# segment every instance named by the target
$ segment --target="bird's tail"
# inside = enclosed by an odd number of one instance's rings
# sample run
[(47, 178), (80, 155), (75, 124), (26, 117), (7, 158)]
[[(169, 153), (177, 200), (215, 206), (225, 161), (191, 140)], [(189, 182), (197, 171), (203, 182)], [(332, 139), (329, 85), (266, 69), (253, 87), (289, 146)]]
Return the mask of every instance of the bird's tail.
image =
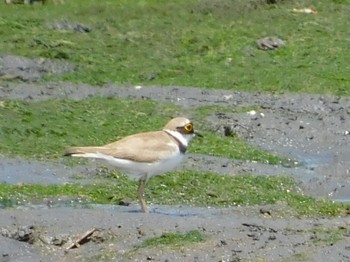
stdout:
[(98, 155), (101, 150), (101, 147), (71, 147), (65, 150), (64, 156), (84, 157), (96, 157), (96, 155)]

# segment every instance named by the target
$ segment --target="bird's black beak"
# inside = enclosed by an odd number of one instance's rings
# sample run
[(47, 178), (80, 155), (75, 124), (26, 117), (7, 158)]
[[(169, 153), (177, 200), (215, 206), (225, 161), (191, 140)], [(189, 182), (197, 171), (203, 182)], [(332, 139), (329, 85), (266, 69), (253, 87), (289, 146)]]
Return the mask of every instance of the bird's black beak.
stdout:
[(199, 137), (203, 137), (203, 135), (197, 132), (194, 132), (195, 136)]

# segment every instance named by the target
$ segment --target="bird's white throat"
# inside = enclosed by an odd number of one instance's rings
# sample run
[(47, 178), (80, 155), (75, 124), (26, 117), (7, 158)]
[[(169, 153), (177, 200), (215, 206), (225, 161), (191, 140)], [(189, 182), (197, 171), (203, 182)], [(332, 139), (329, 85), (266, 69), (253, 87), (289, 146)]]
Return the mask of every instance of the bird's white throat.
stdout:
[(189, 135), (185, 136), (177, 131), (170, 130), (166, 129), (163, 129), (165, 132), (172, 136), (180, 142), (183, 146), (188, 147), (189, 142), (190, 142), (193, 137), (193, 135)]

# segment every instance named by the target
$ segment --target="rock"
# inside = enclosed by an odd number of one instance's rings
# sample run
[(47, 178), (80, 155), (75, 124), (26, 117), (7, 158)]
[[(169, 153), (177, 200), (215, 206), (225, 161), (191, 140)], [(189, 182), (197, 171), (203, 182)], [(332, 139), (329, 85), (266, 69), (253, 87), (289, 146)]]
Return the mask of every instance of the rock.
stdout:
[(17, 228), (13, 230), (11, 230), (4, 228), (1, 229), (1, 235), (5, 237), (17, 240), (23, 242), (27, 242), (31, 244), (33, 244), (35, 240), (35, 227), (31, 225), (29, 226), (22, 226)]
[(265, 50), (272, 50), (278, 48), (279, 48), (285, 45), (285, 43), (282, 39), (275, 37), (266, 37), (259, 39), (256, 41), (258, 49)]
[(127, 198), (120, 200), (118, 204), (121, 206), (129, 206), (132, 202), (132, 200), (128, 198)]
[(61, 235), (54, 236), (51, 241), (50, 244), (53, 245), (58, 246), (62, 246), (67, 243), (70, 237), (68, 236), (70, 235), (64, 234), (59, 234)]
[(259, 212), (264, 215), (268, 215), (271, 216), (271, 210), (265, 207), (261, 207), (263, 208), (260, 208)]
[(235, 136), (235, 131), (232, 125), (227, 125), (223, 127), (224, 129), (224, 135), (227, 136)]
[(270, 235), (268, 238), (268, 240), (273, 241), (271, 240), (276, 240), (277, 237), (274, 235)]

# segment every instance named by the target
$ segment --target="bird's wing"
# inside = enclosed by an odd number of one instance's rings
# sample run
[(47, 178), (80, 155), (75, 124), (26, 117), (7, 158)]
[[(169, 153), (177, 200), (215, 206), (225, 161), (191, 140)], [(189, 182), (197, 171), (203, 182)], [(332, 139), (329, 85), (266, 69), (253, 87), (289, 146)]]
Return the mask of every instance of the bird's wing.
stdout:
[(141, 133), (129, 136), (115, 142), (99, 147), (74, 147), (70, 148), (66, 151), (66, 155), (85, 157), (94, 157), (99, 158), (98, 155), (107, 155), (115, 158), (135, 161), (138, 162), (151, 162), (158, 161), (176, 153), (179, 150), (176, 141), (164, 131)]

